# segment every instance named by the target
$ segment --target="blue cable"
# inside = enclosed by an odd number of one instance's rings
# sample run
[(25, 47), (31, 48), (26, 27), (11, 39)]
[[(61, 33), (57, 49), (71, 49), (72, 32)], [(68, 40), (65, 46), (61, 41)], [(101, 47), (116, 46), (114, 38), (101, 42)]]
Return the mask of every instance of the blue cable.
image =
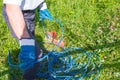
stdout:
[[(96, 80), (98, 77), (100, 73), (101, 63), (99, 56), (97, 56), (97, 54), (92, 52), (88, 52), (84, 50), (81, 48), (64, 48), (60, 51), (58, 52), (55, 50), (59, 47), (59, 43), (62, 41), (64, 34), (64, 29), (60, 21), (56, 19), (52, 19), (55, 21), (59, 24), (61, 29), (62, 35), (58, 44), (50, 51), (48, 51), (47, 55), (46, 53), (42, 53), (45, 54), (43, 57), (33, 62), (33, 64), (35, 63), (44, 62), (40, 65), (40, 69), (37, 75), (38, 75), (39, 78), (43, 78), (49, 80), (70, 80), (72, 79), (77, 80), (81, 80), (93, 74), (95, 75), (94, 78), (94, 80)], [(8, 58), (8, 62), (11, 68), (23, 68), (20, 66), (25, 66), (25, 64), (21, 64), (15, 65), (11, 63), (10, 49), (9, 51)], [(77, 51), (77, 53), (79, 53), (77, 56), (72, 58), (72, 56), (70, 56), (70, 53), (73, 51)], [(44, 31), (46, 31), (45, 29), (44, 22), (42, 22), (43, 27)], [(42, 69), (46, 68), (46, 71), (42, 70)], [(99, 64), (95, 63), (98, 62)], [(96, 60), (93, 59), (95, 58)], [(15, 80), (15, 78), (13, 79)]]

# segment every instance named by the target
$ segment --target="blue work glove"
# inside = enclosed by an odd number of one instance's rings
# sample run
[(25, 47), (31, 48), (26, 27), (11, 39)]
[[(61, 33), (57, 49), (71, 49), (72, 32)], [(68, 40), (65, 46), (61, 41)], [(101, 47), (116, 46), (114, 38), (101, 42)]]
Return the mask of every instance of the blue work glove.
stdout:
[(39, 15), (40, 21), (46, 19), (52, 20), (52, 17), (50, 13), (47, 8), (46, 3), (43, 3), (42, 5), (41, 3), (41, 7), (39, 11), (40, 17)]
[(49, 9), (43, 9), (45, 10), (40, 10), (39, 12), (40, 16), (40, 20), (48, 19), (52, 20), (52, 17), (48, 10)]

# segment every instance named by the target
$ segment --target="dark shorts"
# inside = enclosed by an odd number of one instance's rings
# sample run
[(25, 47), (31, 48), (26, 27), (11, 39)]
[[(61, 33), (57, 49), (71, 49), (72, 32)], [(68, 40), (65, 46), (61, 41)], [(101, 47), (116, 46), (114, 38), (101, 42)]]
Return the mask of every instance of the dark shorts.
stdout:
[[(34, 25), (35, 27), (34, 23), (35, 15), (35, 11), (33, 10), (25, 10), (27, 11), (22, 11), (25, 21), (26, 25), (27, 28), (29, 33), (31, 33), (34, 37), (34, 29), (35, 29)], [(5, 4), (2, 9), (2, 13), (5, 21), (7, 24), (7, 25), (9, 28), (13, 37), (17, 38), (16, 35), (13, 30), (9, 22), (8, 17), (5, 10), (5, 7), (6, 9)]]

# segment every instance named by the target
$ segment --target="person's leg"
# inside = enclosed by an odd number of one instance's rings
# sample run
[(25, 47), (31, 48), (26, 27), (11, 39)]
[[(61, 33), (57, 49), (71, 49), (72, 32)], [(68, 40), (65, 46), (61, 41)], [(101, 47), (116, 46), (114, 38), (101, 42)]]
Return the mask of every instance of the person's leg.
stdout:
[(9, 22), (8, 17), (5, 10), (6, 8), (5, 4), (4, 6), (3, 4), (2, 10), (2, 14), (6, 23), (10, 30), (13, 37), (17, 39), (17, 37), (14, 32)]
[[(35, 44), (36, 42), (33, 37), (34, 31), (34, 24), (32, 23), (31, 25), (31, 21), (29, 22), (30, 19), (26, 20), (28, 19), (24, 19), (26, 24), (23, 25), (27, 25), (27, 28), (23, 29), (24, 30), (23, 33), (24, 31), (28, 32), (29, 36), (26, 36), (26, 33), (24, 36), (24, 32), (22, 35), (18, 36), (19, 35), (15, 33), (18, 31), (15, 31), (13, 25), (12, 27), (9, 21), (11, 19), (8, 19), (8, 16), (6, 12), (5, 6), (3, 6), (3, 15), (6, 22), (12, 33), (13, 37), (17, 38), (19, 41), (21, 48), (20, 54), (19, 55), (19, 59), (21, 59), (21, 62), (24, 62), (22, 63), (26, 62), (27, 58), (29, 61), (28, 63), (27, 61), (28, 67), (32, 67), (31, 68), (24, 71), (23, 77), (27, 80), (32, 80), (36, 77), (37, 67), (38, 69), (38, 64), (34, 64), (34, 66), (29, 65), (31, 66), (28, 65), (32, 63), (30, 62), (33, 62), (35, 59), (29, 57), (29, 55), (32, 55), (34, 58), (34, 53), (40, 54), (40, 52), (41, 54), (40, 49), (37, 51), (33, 49), (37, 46)], [(24, 17), (26, 16), (24, 15), (23, 15)], [(26, 58), (25, 60), (23, 59)], [(13, 22), (15, 22), (14, 20)], [(34, 20), (34, 17), (33, 18)], [(35, 51), (37, 52), (34, 52)]]
[[(29, 33), (31, 37), (33, 37), (35, 40), (35, 35), (34, 37), (35, 31), (35, 26), (34, 22), (35, 18), (35, 11), (33, 9), (32, 11), (28, 10), (29, 11), (22, 11), (23, 13), (24, 19)], [(35, 47), (36, 51), (35, 49), (36, 53), (36, 57), (37, 59), (41, 57), (42, 54), (40, 54), (41, 52), (41, 50), (36, 40), (35, 41)]]
[(11, 4), (7, 4), (4, 6), (6, 6), (5, 10), (8, 17), (9, 22), (14, 32), (18, 39), (29, 38), (31, 38), (27, 30), (27, 29), (23, 15), (21, 9), (19, 5)]
[[(31, 37), (33, 37), (35, 39), (34, 35), (35, 33), (35, 26), (34, 22), (35, 16), (35, 12), (33, 11), (23, 11), (23, 15), (25, 20), (28, 31)], [(36, 63), (33, 68), (31, 68), (24, 73), (23, 77), (27, 79), (27, 80), (31, 80), (32, 79), (30, 78), (36, 76), (37, 78), (36, 74), (38, 71), (39, 67), (39, 63)], [(40, 58), (42, 55), (39, 45), (38, 46), (36, 39), (35, 42), (35, 47), (36, 55), (36, 59)], [(30, 75), (31, 77), (29, 77)]]

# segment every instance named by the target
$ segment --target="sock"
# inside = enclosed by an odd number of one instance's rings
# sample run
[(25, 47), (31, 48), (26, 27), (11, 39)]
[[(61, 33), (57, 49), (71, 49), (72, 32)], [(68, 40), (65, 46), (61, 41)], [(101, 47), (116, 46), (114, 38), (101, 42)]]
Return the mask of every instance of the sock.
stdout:
[(35, 40), (33, 39), (21, 39), (20, 41), (19, 39), (20, 46), (25, 46), (28, 45), (26, 46), (32, 45), (30, 46), (35, 46)]

